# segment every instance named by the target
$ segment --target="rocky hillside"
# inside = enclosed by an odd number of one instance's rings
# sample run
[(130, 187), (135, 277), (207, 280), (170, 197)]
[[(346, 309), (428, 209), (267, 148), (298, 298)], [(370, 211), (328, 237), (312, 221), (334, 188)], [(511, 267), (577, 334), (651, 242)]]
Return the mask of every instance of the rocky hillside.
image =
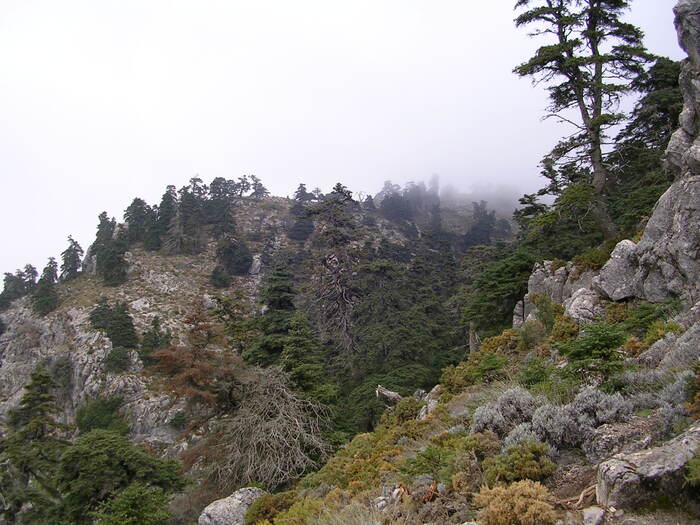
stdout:
[[(625, 165), (612, 167), (617, 181), (603, 208), (585, 169), (572, 177), (570, 165), (548, 173), (554, 205), (540, 204), (534, 194), (524, 196), (514, 222), (490, 211), (486, 202), (442, 201), (436, 184), (386, 185), (379, 194), (358, 200), (339, 182), (329, 194), (300, 185), (293, 199), (271, 197), (258, 178), (215, 179), (208, 185), (196, 178), (178, 191), (170, 185), (157, 206), (136, 198), (126, 210), (123, 223), (100, 214), (95, 241), (85, 252), (71, 239), (61, 269), (52, 259), (39, 277), (32, 267), (6, 275), (0, 304), (0, 523), (168, 523), (210, 525), (392, 524), (573, 525), (692, 524), (700, 521), (700, 144), (700, 1), (680, 0), (675, 10), (680, 43), (690, 57), (680, 65), (680, 128), (665, 135), (647, 121), (636, 129), (633, 122), (651, 114), (673, 115), (678, 86), (667, 76), (679, 66), (660, 59), (643, 76), (645, 94), (615, 150), (645, 169), (636, 183)], [(606, 206), (628, 239), (608, 236), (591, 217)], [(647, 135), (671, 137), (660, 169), (661, 150)], [(635, 207), (625, 193), (644, 196)]]

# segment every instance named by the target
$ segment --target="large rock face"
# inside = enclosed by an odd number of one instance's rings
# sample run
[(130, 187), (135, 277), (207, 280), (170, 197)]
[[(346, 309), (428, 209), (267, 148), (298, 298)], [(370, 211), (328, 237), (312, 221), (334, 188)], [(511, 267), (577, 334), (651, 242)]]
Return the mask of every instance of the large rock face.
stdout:
[(600, 289), (612, 299), (618, 300), (630, 297), (638, 297), (653, 301), (660, 301), (677, 296), (683, 296), (690, 305), (700, 300), (700, 132), (700, 0), (681, 0), (674, 9), (680, 45), (690, 56), (683, 62), (680, 84), (684, 99), (684, 107), (680, 117), (680, 128), (672, 135), (666, 154), (666, 167), (676, 173), (676, 181), (659, 200), (640, 240), (636, 246), (630, 241), (624, 241), (615, 249), (615, 255), (601, 271), (599, 281)]
[(685, 466), (700, 447), (700, 423), (697, 423), (683, 434), (661, 446), (630, 454), (619, 454), (599, 465), (596, 493), (598, 503), (605, 506), (624, 507), (628, 508), (664, 495), (674, 500), (682, 493), (685, 483)]
[(245, 514), (252, 503), (257, 499), (267, 493), (264, 490), (252, 487), (247, 487), (238, 490), (226, 498), (214, 501), (204, 509), (198, 520), (198, 525), (244, 525)]

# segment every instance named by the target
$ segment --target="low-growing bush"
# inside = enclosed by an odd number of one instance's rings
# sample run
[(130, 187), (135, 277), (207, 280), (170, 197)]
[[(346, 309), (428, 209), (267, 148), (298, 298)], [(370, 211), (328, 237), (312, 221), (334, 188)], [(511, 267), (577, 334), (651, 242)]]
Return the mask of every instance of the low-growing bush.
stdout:
[(123, 347), (116, 346), (108, 353), (103, 362), (104, 367), (107, 372), (118, 373), (123, 372), (129, 369), (131, 361), (130, 351)]
[(560, 304), (553, 302), (546, 294), (540, 293), (534, 293), (529, 296), (530, 300), (535, 306), (537, 309), (536, 317), (542, 324), (547, 332), (551, 332), (555, 323), (556, 318), (564, 314), (564, 307)]
[(517, 330), (512, 329), (508, 329), (496, 336), (490, 337), (483, 340), (480, 347), (481, 351), (489, 353), (496, 353), (506, 354), (514, 352), (520, 346), (520, 336)]
[(248, 509), (245, 515), (244, 521), (245, 525), (254, 525), (263, 520), (271, 520), (277, 515), (288, 510), (298, 500), (298, 494), (294, 491), (286, 491), (273, 494), (266, 494), (257, 499), (253, 503)]
[(547, 330), (543, 323), (538, 320), (529, 320), (524, 323), (519, 330), (521, 345), (521, 350), (531, 350), (546, 339), (547, 335)]
[(700, 449), (696, 451), (696, 452), (693, 458), (687, 463), (686, 468), (686, 476), (685, 478), (688, 483), (689, 484), (694, 487), (700, 487)]
[(643, 343), (648, 347), (652, 345), (657, 341), (663, 338), (670, 333), (678, 333), (682, 331), (681, 327), (678, 323), (671, 321), (666, 321), (658, 320), (651, 323), (643, 339)]
[(512, 446), (502, 454), (486, 458), (483, 463), (485, 481), (491, 486), (498, 483), (508, 483), (528, 479), (535, 481), (540, 481), (552, 474), (557, 468), (548, 456), (549, 450), (545, 444), (537, 441), (529, 441), (519, 445)]
[(620, 421), (631, 414), (631, 405), (618, 393), (611, 395), (605, 393), (592, 387), (588, 387), (581, 391), (567, 407), (573, 416), (581, 425), (586, 427), (595, 428), (603, 424)]
[(405, 397), (398, 402), (393, 409), (388, 409), (382, 414), (381, 423), (387, 426), (391, 426), (404, 423), (408, 421), (416, 418), (422, 406), (422, 403), (413, 397)]
[(546, 488), (539, 483), (528, 480), (523, 480), (507, 486), (500, 486), (493, 488), (483, 487), (479, 493), (475, 494), (474, 501), (477, 506), (483, 509), (479, 515), (479, 521), (484, 525), (551, 525), (557, 520), (553, 507), (547, 502), (549, 494)]
[(458, 393), (468, 386), (472, 385), (480, 381), (487, 382), (495, 380), (504, 376), (503, 369), (508, 360), (505, 356), (489, 351), (484, 350), (482, 346), (482, 349), (469, 355), (467, 361), (462, 362), (457, 365), (445, 368), (440, 379), (440, 383), (448, 393), (454, 394)]
[(76, 412), (76, 424), (82, 435), (96, 429), (102, 429), (125, 435), (129, 432), (129, 426), (126, 420), (117, 412), (123, 402), (121, 397), (115, 396), (111, 396), (83, 402), (78, 408)]
[(509, 432), (507, 436), (503, 439), (502, 450), (506, 451), (512, 447), (524, 444), (528, 442), (535, 442), (540, 441), (539, 436), (532, 430), (532, 424), (528, 422), (529, 423), (522, 423)]
[(572, 374), (577, 376), (591, 374), (601, 375), (606, 377), (620, 369), (620, 362), (623, 356), (619, 349), (626, 339), (625, 335), (620, 327), (604, 322), (595, 322), (587, 325), (582, 335), (570, 342), (558, 345), (558, 349), (569, 358), (568, 370)]
[(540, 357), (536, 357), (526, 361), (524, 365), (521, 369), (518, 375), (518, 381), (522, 384), (529, 387), (544, 382), (549, 378), (551, 371), (551, 367), (547, 366), (546, 361)]
[(169, 425), (174, 428), (179, 430), (183, 430), (187, 424), (187, 414), (183, 411), (178, 411), (168, 422)]
[(402, 472), (411, 476), (416, 476), (424, 474), (430, 474), (435, 479), (439, 479), (441, 471), (447, 467), (453, 452), (439, 447), (429, 446), (425, 450), (418, 452), (415, 458), (408, 459), (400, 468)]
[(532, 420), (532, 429), (538, 437), (556, 449), (570, 447), (577, 447), (583, 439), (584, 435), (576, 421), (572, 416), (569, 410), (562, 406), (545, 405), (537, 409), (534, 414)]
[(528, 391), (521, 388), (514, 388), (503, 393), (496, 401), (480, 407), (474, 412), (472, 423), (472, 432), (480, 432), (486, 430), (491, 430), (500, 436), (504, 436), (517, 425), (530, 420), (541, 401), (533, 397)]
[(568, 315), (563, 314), (556, 317), (551, 331), (551, 341), (555, 343), (564, 343), (570, 341), (578, 336), (579, 332), (579, 325)]

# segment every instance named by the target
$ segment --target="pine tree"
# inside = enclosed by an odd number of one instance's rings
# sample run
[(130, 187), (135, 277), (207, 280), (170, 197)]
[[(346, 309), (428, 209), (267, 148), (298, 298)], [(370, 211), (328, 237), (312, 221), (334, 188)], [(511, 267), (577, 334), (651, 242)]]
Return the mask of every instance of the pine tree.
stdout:
[(58, 304), (58, 296), (55, 285), (57, 281), (58, 265), (52, 256), (44, 269), (35, 289), (32, 294), (32, 307), (37, 314), (44, 316), (57, 308)]
[[(642, 32), (634, 26), (620, 20), (629, 5), (628, 0), (517, 0), (516, 9), (523, 9), (515, 21), (518, 27), (532, 24), (536, 27), (534, 35), (553, 37), (554, 43), (541, 46), (532, 58), (514, 69), (518, 75), (531, 77), (537, 81), (547, 83), (551, 104), (547, 115), (574, 126), (576, 133), (559, 143), (544, 161), (545, 165), (572, 164), (591, 173), (588, 182), (593, 188), (592, 210), (599, 228), (607, 239), (616, 237), (617, 229), (610, 215), (606, 198), (611, 184), (609, 171), (604, 161), (603, 145), (606, 139), (606, 131), (621, 122), (624, 116), (617, 111), (620, 98), (632, 89), (631, 81), (644, 73), (644, 64), (651, 58), (642, 45)], [(574, 120), (571, 114), (575, 111), (579, 117)]]
[(294, 194), (294, 200), (298, 203), (304, 203), (312, 201), (314, 199), (314, 195), (308, 192), (305, 184), (300, 183)]
[(61, 502), (61, 495), (56, 486), (56, 472), (61, 454), (67, 444), (59, 437), (64, 427), (56, 422), (55, 417), (58, 411), (52, 391), (56, 387), (48, 371), (42, 367), (37, 367), (30, 376), (30, 381), (25, 387), (25, 392), (18, 406), (8, 412), (8, 431), (0, 440), (0, 464), (5, 465), (0, 471), (0, 490), (5, 504), (0, 507), (0, 514), (7, 523), (15, 523), (23, 507), (28, 503), (33, 507), (22, 513), (23, 522), (34, 523), (47, 523), (47, 510)]
[(127, 276), (128, 264), (124, 257), (127, 247), (127, 243), (123, 232), (115, 235), (116, 227), (116, 223), (114, 219), (109, 219), (105, 211), (98, 216), (99, 220), (96, 237), (92, 249), (96, 257), (96, 268), (97, 274), (101, 276), (105, 284), (109, 286), (116, 286), (127, 281)]
[(147, 231), (155, 221), (154, 212), (152, 208), (143, 200), (139, 198), (135, 198), (124, 213), (124, 219), (128, 227), (127, 241), (129, 245), (143, 241)]
[(71, 280), (75, 278), (79, 275), (83, 254), (83, 250), (79, 244), (69, 235), (68, 240), (69, 246), (61, 253), (62, 260), (60, 280), (65, 281)]
[(242, 238), (234, 238), (227, 235), (218, 242), (216, 251), (217, 259), (222, 267), (230, 275), (245, 275), (249, 270), (253, 260), (252, 256), (245, 242)]
[(251, 186), (252, 192), (250, 197), (257, 200), (261, 199), (270, 195), (270, 193), (267, 189), (262, 183), (260, 179), (254, 175), (251, 175)]

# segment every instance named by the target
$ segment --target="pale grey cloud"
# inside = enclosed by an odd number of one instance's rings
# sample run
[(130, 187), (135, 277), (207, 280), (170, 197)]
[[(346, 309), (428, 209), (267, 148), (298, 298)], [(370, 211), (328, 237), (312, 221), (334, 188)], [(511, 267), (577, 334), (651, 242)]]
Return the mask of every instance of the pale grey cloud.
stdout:
[[(539, 186), (537, 162), (564, 131), (556, 123), (539, 121), (546, 102), (544, 92), (510, 73), (515, 64), (526, 59), (538, 43), (513, 26), (512, 0), (480, 2), (457, 0), (314, 0), (198, 1), (6, 0), (0, 4), (0, 172), (3, 184), (0, 199), (0, 271), (11, 270), (29, 261), (39, 266), (64, 248), (66, 235), (73, 234), (86, 248), (93, 236), (97, 213), (103, 210), (118, 217), (135, 195), (157, 203), (166, 184), (183, 185), (195, 173), (206, 179), (256, 173), (275, 194), (290, 194), (299, 182), (328, 189), (337, 180), (364, 192), (377, 191), (385, 178), (399, 182), (426, 179), (436, 172), (444, 182), (464, 188), (489, 183), (531, 192)], [(672, 25), (672, 0), (636, 0), (630, 19), (646, 31), (648, 46), (655, 53), (681, 58)]]

